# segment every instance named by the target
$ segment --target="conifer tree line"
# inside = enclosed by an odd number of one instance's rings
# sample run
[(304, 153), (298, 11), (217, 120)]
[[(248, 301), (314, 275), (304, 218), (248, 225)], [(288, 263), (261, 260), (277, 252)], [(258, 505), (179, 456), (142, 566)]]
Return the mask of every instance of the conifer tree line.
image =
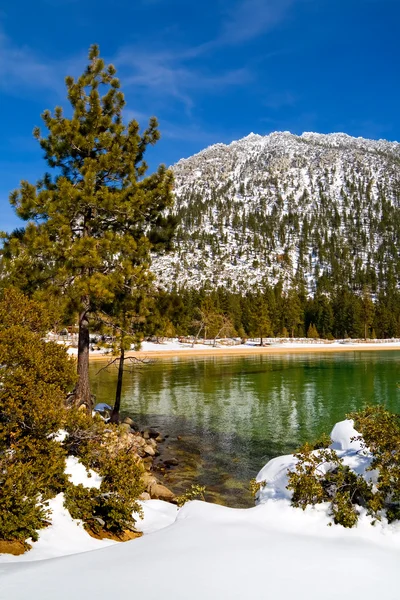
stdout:
[(354, 338), (361, 339), (387, 338), (400, 337), (400, 293), (395, 287), (373, 298), (369, 290), (365, 289), (361, 294), (357, 294), (346, 288), (340, 288), (329, 295), (318, 293), (313, 297), (308, 297), (304, 292), (294, 288), (285, 291), (281, 283), (273, 287), (268, 287), (263, 290), (245, 293), (233, 292), (221, 287), (211, 291), (207, 289), (182, 289), (169, 292), (160, 291), (155, 299), (152, 311), (142, 330), (143, 335), (165, 337), (192, 335), (196, 336), (202, 320), (208, 327), (203, 327), (201, 337), (214, 338), (218, 333), (221, 337), (238, 336), (244, 338), (285, 337), (302, 337), (332, 339)]

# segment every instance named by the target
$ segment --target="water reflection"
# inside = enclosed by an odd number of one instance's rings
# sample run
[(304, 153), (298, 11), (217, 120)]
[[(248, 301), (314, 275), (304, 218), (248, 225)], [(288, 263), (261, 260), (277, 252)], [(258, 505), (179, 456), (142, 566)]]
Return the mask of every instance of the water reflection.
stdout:
[[(397, 411), (399, 397), (397, 364), (400, 352), (368, 352), (335, 354), (232, 357), (201, 357), (197, 358), (160, 360), (149, 366), (127, 372), (124, 383), (122, 409), (141, 424), (158, 427), (169, 436), (167, 443), (170, 452), (179, 458), (180, 466), (168, 474), (168, 482), (178, 493), (195, 481), (207, 486), (214, 500), (221, 500), (233, 506), (249, 505), (252, 501), (246, 491), (248, 482), (268, 459), (274, 456), (291, 452), (306, 440), (316, 439), (323, 431), (328, 432), (336, 421), (343, 419), (347, 413), (373, 403), (382, 403)], [(103, 371), (96, 377), (100, 363), (91, 365), (91, 377), (97, 401), (111, 401), (115, 390), (116, 370)]]

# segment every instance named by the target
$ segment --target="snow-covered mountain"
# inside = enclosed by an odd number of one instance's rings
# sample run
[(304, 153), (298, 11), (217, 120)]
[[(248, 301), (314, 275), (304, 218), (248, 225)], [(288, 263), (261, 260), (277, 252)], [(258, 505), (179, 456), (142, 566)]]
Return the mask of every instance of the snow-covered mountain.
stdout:
[(288, 286), (296, 279), (303, 278), (312, 294), (319, 279), (341, 280), (351, 284), (355, 289), (364, 285), (384, 285), (389, 277), (397, 277), (399, 273), (400, 211), (400, 144), (396, 142), (378, 141), (354, 138), (342, 133), (326, 135), (307, 133), (297, 136), (285, 131), (264, 136), (253, 134), (227, 145), (216, 144), (187, 159), (182, 159), (174, 166), (176, 199), (174, 211), (179, 220), (174, 253), (153, 260), (153, 268), (161, 285), (167, 288), (174, 286), (224, 285), (235, 291), (281, 280)]

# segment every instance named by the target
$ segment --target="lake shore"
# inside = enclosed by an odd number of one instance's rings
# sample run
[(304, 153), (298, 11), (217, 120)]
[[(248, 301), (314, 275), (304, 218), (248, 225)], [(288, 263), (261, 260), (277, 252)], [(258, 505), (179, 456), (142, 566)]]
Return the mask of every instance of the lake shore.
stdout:
[[(342, 344), (337, 342), (329, 343), (283, 343), (279, 345), (261, 346), (254, 345), (222, 346), (212, 347), (199, 344), (192, 348), (182, 344), (178, 345), (173, 343), (159, 344), (144, 342), (142, 350), (126, 352), (126, 356), (142, 359), (156, 359), (185, 358), (206, 356), (219, 356), (223, 357), (234, 356), (292, 354), (360, 352), (373, 351), (400, 351), (400, 343), (346, 343)], [(111, 357), (103, 352), (93, 351), (90, 355), (90, 360), (104, 360)], [(74, 356), (77, 350), (70, 347), (69, 353)]]

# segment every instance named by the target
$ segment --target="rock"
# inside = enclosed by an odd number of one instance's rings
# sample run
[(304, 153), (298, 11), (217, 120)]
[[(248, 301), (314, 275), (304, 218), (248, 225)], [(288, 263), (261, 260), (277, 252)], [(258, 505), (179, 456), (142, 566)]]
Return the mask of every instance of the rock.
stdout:
[(160, 434), (157, 430), (153, 428), (149, 428), (148, 430), (150, 438), (157, 438)]
[(135, 429), (137, 429), (137, 427), (133, 420), (129, 417), (128, 416), (124, 418), (123, 423), (123, 424), (127, 424), (131, 427)]
[(10, 554), (15, 556), (19, 556), (31, 548), (31, 547), (28, 543), (19, 541), (12, 541), (0, 540), (0, 554)]
[(147, 471), (148, 471), (152, 470), (153, 464), (153, 457), (150, 456), (146, 456), (146, 457), (142, 459), (143, 465), (146, 470)]
[(144, 501), (150, 500), (151, 498), (150, 494), (148, 492), (144, 492), (139, 496), (139, 500)]
[(165, 439), (160, 433), (155, 439), (155, 440), (157, 443), (161, 443), (165, 441)]
[(143, 451), (147, 454), (151, 456), (155, 456), (155, 451), (153, 447), (150, 445), (148, 444), (143, 447)]
[(143, 473), (141, 478), (145, 487), (147, 491), (150, 491), (151, 487), (158, 484), (158, 481), (154, 476), (147, 472), (146, 472), (144, 473)]
[(155, 449), (157, 447), (157, 443), (155, 439), (154, 438), (150, 438), (148, 441), (148, 444), (152, 446)]
[(175, 498), (175, 496), (171, 490), (169, 490), (166, 486), (157, 483), (151, 486), (150, 491), (151, 498), (163, 500), (169, 502), (173, 501)]
[(119, 427), (122, 431), (131, 432), (131, 428), (129, 424), (127, 423), (123, 423), (119, 425)]
[(125, 530), (120, 534), (115, 534), (109, 531), (102, 529), (94, 531), (89, 528), (88, 527), (87, 531), (91, 537), (101, 540), (104, 539), (110, 539), (115, 541), (124, 542), (132, 540), (140, 537), (144, 534), (141, 532), (129, 530)]
[(146, 440), (148, 440), (150, 438), (150, 434), (148, 430), (145, 430), (142, 435), (142, 437)]
[(179, 464), (178, 460), (174, 457), (168, 457), (163, 459), (163, 463), (167, 466), (176, 466)]

